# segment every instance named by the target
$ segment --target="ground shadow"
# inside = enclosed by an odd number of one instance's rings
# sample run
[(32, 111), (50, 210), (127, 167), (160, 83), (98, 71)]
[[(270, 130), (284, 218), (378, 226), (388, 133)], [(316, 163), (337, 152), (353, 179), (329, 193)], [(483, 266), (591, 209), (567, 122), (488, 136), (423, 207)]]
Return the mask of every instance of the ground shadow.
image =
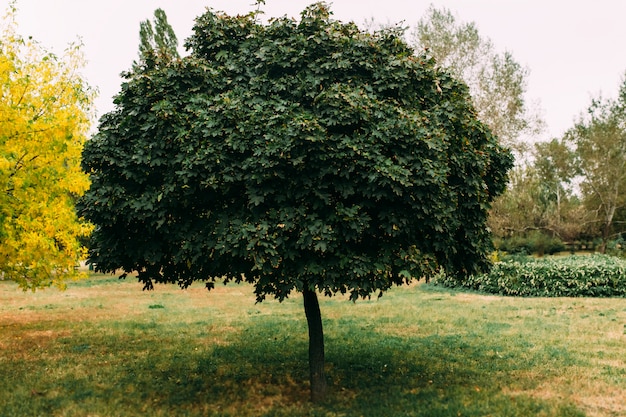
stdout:
[[(331, 415), (356, 416), (447, 416), (470, 415), (526, 416), (531, 415), (582, 416), (575, 408), (530, 398), (513, 398), (502, 393), (502, 386), (518, 364), (511, 358), (493, 356), (498, 347), (487, 341), (479, 342), (452, 335), (432, 335), (390, 336), (374, 329), (357, 329), (330, 323), (332, 330), (327, 335), (327, 365), (330, 391), (327, 403), (316, 406), (308, 404), (308, 375), (306, 331), (302, 322), (265, 316), (251, 321), (252, 325), (219, 344), (198, 345), (198, 338), (163, 332), (158, 323), (151, 326), (127, 324), (128, 339), (122, 340), (113, 333), (99, 337), (97, 342), (86, 339), (66, 339), (61, 355), (66, 367), (79, 366), (82, 357), (109, 352), (109, 360), (103, 359), (101, 369), (86, 369), (60, 376), (51, 387), (37, 387), (44, 395), (31, 394), (29, 398), (18, 398), (9, 410), (17, 411), (19, 401), (38, 401), (41, 413), (59, 414), (59, 396), (83, 406), (75, 415), (95, 413), (105, 404), (107, 409), (127, 410), (127, 415), (209, 415), (230, 416), (253, 415), (275, 416), (300, 415), (318, 416)], [(135, 350), (131, 342), (134, 337), (147, 338), (159, 346), (141, 345)], [(93, 356), (85, 363), (93, 363)], [(119, 359), (123, 351), (125, 360)]]

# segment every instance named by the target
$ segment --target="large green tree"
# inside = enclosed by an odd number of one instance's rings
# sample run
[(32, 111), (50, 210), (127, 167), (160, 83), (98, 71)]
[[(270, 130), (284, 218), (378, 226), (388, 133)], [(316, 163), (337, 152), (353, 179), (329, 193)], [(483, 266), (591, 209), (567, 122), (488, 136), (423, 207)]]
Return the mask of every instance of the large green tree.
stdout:
[(282, 17), (262, 26), (254, 14), (232, 17), (208, 11), (197, 19), (193, 36), (185, 43), (192, 53), (181, 60), (128, 78), (115, 100), (116, 109), (103, 117), (98, 132), (84, 150), (84, 169), (91, 174), (92, 186), (81, 203), (82, 213), (96, 225), (90, 257), (100, 271), (137, 271), (139, 280), (151, 289), (154, 283), (177, 283), (184, 287), (199, 279), (210, 289), (217, 280), (253, 283), (258, 302), (269, 296), (282, 300), (296, 292), (302, 293), (309, 330), (309, 357), (312, 400), (321, 400), (325, 393), (323, 328), (317, 295), (349, 294), (353, 301), (432, 274), (440, 267), (459, 277), (486, 267), (491, 241), (485, 223), (491, 200), (504, 189), (506, 174), (512, 163), (511, 156), (476, 116), (466, 87), (425, 57), (418, 57), (392, 30), (366, 34), (355, 25), (333, 21), (326, 5), (319, 3), (304, 10), (299, 21)]

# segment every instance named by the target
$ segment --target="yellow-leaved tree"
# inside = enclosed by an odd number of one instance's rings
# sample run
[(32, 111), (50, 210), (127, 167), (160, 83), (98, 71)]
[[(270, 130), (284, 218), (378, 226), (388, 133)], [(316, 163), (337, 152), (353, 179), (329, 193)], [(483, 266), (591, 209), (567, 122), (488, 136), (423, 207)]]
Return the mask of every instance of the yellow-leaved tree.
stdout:
[(89, 130), (93, 92), (79, 73), (85, 62), (79, 47), (71, 44), (61, 58), (48, 52), (36, 41), (18, 36), (15, 5), (13, 3), (1, 23), (0, 54), (0, 279), (16, 281), (24, 290), (56, 285), (63, 288), (65, 279), (78, 277), (81, 273), (75, 268), (87, 252), (80, 241), (90, 233), (92, 225), (77, 216), (74, 205), (76, 200), (89, 186), (89, 178), (80, 169), (81, 152)]

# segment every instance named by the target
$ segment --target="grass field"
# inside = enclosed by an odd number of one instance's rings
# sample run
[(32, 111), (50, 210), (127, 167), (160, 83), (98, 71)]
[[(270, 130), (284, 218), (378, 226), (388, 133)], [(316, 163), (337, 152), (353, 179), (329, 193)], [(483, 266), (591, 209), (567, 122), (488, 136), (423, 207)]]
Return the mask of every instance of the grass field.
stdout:
[(53, 289), (32, 293), (20, 292), (13, 283), (0, 281), (0, 416), (442, 416), (626, 416), (626, 299), (556, 298), (510, 298), (458, 292), (421, 284), (395, 289), (380, 299), (352, 303), (342, 298), (320, 299), (326, 334), (327, 371), (332, 388), (327, 403), (315, 407), (308, 403), (307, 332), (301, 298), (255, 304), (251, 286), (219, 286), (209, 294), (200, 284), (184, 291), (174, 286), (160, 286), (146, 293), (132, 277), (123, 282), (108, 276), (94, 276), (88, 280), (72, 283), (64, 293)]

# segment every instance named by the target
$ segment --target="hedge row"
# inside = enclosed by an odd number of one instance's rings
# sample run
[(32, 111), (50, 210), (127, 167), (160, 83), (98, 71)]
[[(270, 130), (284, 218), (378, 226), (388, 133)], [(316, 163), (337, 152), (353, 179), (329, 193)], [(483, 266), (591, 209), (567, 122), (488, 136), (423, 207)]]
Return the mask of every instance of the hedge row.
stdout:
[(574, 297), (626, 297), (626, 260), (606, 255), (584, 255), (556, 258), (544, 258), (518, 257), (497, 262), (489, 273), (471, 276), (463, 281), (456, 280), (441, 273), (433, 280), (433, 284), (451, 287), (460, 287), (487, 293), (511, 296)]

